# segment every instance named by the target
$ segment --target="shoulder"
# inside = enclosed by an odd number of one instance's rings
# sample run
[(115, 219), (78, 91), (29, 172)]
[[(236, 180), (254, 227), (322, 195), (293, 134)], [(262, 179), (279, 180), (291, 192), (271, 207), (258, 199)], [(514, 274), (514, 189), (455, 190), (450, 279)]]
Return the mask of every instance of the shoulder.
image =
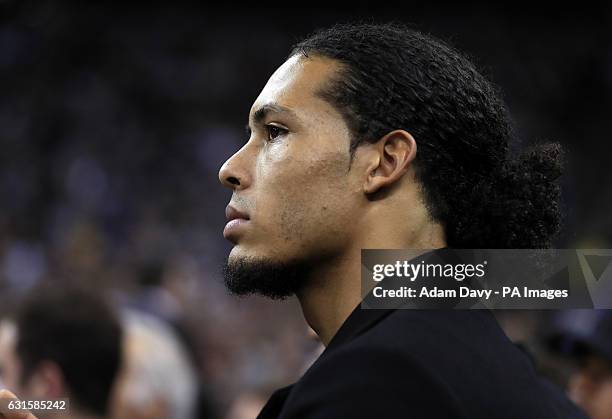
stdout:
[(452, 375), (458, 365), (468, 368), (472, 365), (478, 365), (479, 369), (485, 368), (496, 370), (505, 369), (511, 365), (521, 370), (533, 371), (532, 361), (510, 341), (500, 327), (491, 312), (483, 310), (417, 310), (401, 309), (395, 311), (359, 336), (353, 342), (367, 346), (376, 346), (396, 351), (422, 365), (436, 365), (435, 373), (445, 376)]
[(291, 411), (299, 417), (401, 417), (408, 411), (416, 417), (436, 417), (459, 418), (491, 417), (492, 412), (504, 418), (582, 418), (575, 407), (561, 394), (551, 392), (537, 374), (529, 358), (508, 340), (491, 314), (465, 311), (446, 312), (397, 310), (357, 336), (321, 356), (296, 385), (288, 401)]

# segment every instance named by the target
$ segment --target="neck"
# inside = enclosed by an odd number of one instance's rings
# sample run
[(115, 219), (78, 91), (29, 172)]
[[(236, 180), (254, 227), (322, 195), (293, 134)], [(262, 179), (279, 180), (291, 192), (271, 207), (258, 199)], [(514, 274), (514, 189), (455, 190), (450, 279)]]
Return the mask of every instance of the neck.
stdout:
[(434, 249), (444, 247), (445, 243), (443, 237), (442, 227), (436, 224), (423, 227), (417, 237), (410, 239), (400, 239), (396, 229), (392, 225), (389, 231), (379, 231), (375, 235), (371, 230), (367, 236), (360, 240), (355, 240), (353, 245), (339, 256), (317, 266), (308, 282), (310, 286), (298, 293), (298, 297), (306, 320), (326, 347), (338, 330), (352, 312), (360, 303), (362, 299), (361, 290), (361, 249)]
[(300, 292), (298, 296), (305, 319), (319, 337), (322, 343), (326, 346), (346, 319), (361, 300), (361, 292), (359, 284), (360, 272), (360, 250), (353, 250), (339, 257), (329, 260), (323, 265), (318, 266), (313, 272), (309, 282), (311, 285)]

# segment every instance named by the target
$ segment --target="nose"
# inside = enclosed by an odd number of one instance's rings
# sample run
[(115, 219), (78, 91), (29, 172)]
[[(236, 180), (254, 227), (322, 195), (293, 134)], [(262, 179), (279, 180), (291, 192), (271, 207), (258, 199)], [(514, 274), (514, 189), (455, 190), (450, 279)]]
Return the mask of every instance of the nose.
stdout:
[(222, 166), (219, 171), (219, 179), (222, 185), (233, 190), (240, 190), (248, 187), (250, 180), (246, 167), (243, 162), (245, 147), (243, 148), (230, 157)]

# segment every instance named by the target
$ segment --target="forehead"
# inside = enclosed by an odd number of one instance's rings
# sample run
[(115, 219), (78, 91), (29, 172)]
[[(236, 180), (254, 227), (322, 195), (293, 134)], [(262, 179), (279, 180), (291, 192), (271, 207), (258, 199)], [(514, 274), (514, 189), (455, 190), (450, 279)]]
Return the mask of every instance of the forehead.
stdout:
[(265, 105), (274, 104), (282, 106), (299, 113), (316, 110), (326, 112), (332, 109), (331, 105), (321, 98), (317, 94), (335, 74), (340, 67), (336, 61), (322, 57), (306, 57), (298, 54), (291, 57), (280, 66), (272, 75), (255, 101), (251, 109), (251, 116), (258, 109)]

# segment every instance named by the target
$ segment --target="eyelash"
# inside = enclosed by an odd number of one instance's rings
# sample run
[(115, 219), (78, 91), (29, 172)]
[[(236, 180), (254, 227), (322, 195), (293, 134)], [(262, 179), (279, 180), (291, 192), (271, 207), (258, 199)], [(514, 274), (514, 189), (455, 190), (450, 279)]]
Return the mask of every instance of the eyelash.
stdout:
[[(285, 134), (289, 131), (285, 128), (284, 128), (274, 125), (269, 124), (264, 126), (267, 136), (266, 141), (271, 142), (275, 140), (281, 135)], [(245, 129), (247, 137), (251, 137), (252, 132), (248, 124), (247, 126), (246, 124)], [(270, 138), (271, 130), (278, 130), (279, 132), (277, 136), (273, 138)]]
[[(276, 140), (279, 136), (283, 135), (288, 132), (287, 129), (274, 125), (265, 125), (265, 127), (267, 134), (267, 141), (271, 142)], [(271, 138), (271, 134), (272, 130), (278, 130), (278, 134), (273, 138)]]

